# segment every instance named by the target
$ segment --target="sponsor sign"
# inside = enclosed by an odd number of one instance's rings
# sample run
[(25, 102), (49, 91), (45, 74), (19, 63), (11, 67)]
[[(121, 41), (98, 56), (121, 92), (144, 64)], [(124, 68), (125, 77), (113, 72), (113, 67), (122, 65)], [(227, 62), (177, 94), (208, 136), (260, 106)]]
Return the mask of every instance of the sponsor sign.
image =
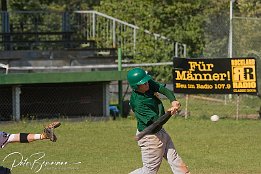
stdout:
[(250, 93), (254, 94), (258, 93), (257, 88), (256, 62), (255, 58), (215, 58), (211, 59), (205, 58), (198, 59), (186, 58), (173, 58), (173, 77), (174, 91), (175, 93), (202, 94), (229, 94)]

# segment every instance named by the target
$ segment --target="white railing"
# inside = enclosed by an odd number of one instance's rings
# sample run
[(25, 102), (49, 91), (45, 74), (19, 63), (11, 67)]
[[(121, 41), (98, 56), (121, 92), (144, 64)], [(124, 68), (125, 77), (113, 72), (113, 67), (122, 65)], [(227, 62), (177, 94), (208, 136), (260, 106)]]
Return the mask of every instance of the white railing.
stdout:
[[(1, 32), (10, 32), (11, 30), (14, 32), (35, 31), (39, 32), (48, 30), (53, 31), (71, 31), (79, 33), (79, 37), (84, 37), (84, 39), (93, 39), (98, 43), (97, 46), (104, 47), (122, 48), (123, 55), (130, 55), (132, 58), (136, 55), (142, 55), (149, 51), (145, 49), (155, 50), (161, 56), (163, 51), (169, 56), (182, 57), (186, 57), (186, 45), (172, 40), (162, 35), (145, 30), (139, 27), (105, 14), (95, 11), (75, 11), (72, 13), (67, 12), (43, 11), (21, 11), (5, 12), (1, 11), (0, 16), (2, 22), (1, 28)], [(140, 43), (145, 40), (148, 41), (145, 45)], [(152, 52), (147, 55), (148, 56), (156, 55)]]
[(146, 39), (148, 39), (152, 42), (160, 42), (164, 44), (166, 49), (166, 54), (172, 52), (171, 55), (177, 57), (186, 57), (186, 44), (179, 43), (159, 34), (153, 33), (147, 30), (143, 30), (139, 27), (105, 14), (95, 11), (73, 11), (76, 15), (78, 23), (79, 31), (80, 32), (84, 33), (87, 39), (94, 39), (100, 41), (101, 45), (104, 46), (114, 47), (114, 48), (118, 47), (122, 48), (123, 55), (131, 55), (142, 54), (142, 50), (139, 50), (138, 46), (140, 37), (145, 35)]
[(0, 63), (0, 68), (4, 68), (6, 73), (7, 74), (8, 74), (9, 66), (8, 64), (4, 64)]

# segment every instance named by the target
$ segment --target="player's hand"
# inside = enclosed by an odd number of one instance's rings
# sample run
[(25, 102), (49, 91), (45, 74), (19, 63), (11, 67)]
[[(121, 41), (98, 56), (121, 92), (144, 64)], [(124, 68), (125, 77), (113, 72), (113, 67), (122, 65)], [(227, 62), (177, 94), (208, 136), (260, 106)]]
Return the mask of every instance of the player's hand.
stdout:
[(178, 101), (173, 101), (171, 104), (173, 108), (176, 108), (174, 109), (179, 110), (181, 106), (180, 102)]
[(172, 107), (167, 110), (167, 111), (171, 113), (171, 115), (175, 115), (177, 112), (178, 111), (176, 107)]
[(177, 111), (172, 107), (170, 108), (166, 111), (170, 112), (171, 115), (174, 115)]
[(166, 111), (169, 111), (171, 114), (172, 115), (176, 114), (180, 108), (181, 104), (177, 101), (174, 101), (170, 104), (172, 105), (171, 108), (170, 108)]

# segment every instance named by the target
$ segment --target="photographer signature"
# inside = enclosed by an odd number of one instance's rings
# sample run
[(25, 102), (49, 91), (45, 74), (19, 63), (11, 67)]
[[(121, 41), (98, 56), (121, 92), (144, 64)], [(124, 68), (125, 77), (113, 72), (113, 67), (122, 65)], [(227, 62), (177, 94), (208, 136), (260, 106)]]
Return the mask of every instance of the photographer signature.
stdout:
[(13, 152), (9, 154), (3, 159), (3, 162), (7, 161), (11, 158), (12, 162), (10, 169), (11, 170), (18, 167), (27, 167), (36, 173), (40, 172), (43, 168), (48, 167), (60, 167), (64, 166), (68, 167), (69, 166), (81, 164), (81, 162), (77, 162), (59, 161), (48, 161), (44, 160), (45, 155), (46, 156), (44, 152), (39, 152), (32, 154), (28, 157), (26, 158), (19, 152)]

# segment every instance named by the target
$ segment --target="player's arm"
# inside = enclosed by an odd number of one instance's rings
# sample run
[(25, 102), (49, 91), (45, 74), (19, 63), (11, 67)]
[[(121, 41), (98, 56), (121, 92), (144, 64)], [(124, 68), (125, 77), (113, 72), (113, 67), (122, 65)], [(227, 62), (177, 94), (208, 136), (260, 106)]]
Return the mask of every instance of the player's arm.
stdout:
[(38, 140), (49, 139), (42, 133), (43, 134), (39, 134), (23, 133), (19, 133), (15, 134), (7, 134), (8, 136), (5, 142), (1, 143), (1, 148), (4, 148), (7, 144), (12, 143), (28, 143)]
[(32, 142), (36, 140), (42, 140), (46, 138), (42, 135), (44, 134), (39, 134), (23, 133), (18, 133), (16, 134), (11, 134), (8, 139), (7, 142), (8, 143), (14, 143), (18, 142), (23, 143), (28, 143)]
[(170, 111), (172, 114), (179, 110), (180, 106), (181, 106), (179, 101), (177, 101), (175, 96), (173, 92), (167, 88), (163, 86), (160, 86), (159, 91), (160, 93), (164, 95), (170, 100), (172, 107), (167, 110)]
[(171, 115), (175, 114), (179, 109), (180, 108), (180, 104), (176, 99), (175, 95), (174, 95), (173, 91), (172, 91), (165, 87), (165, 85), (160, 83), (153, 80), (148, 81), (150, 82), (150, 88), (156, 92), (158, 92), (162, 94), (168, 98), (171, 103), (172, 107), (167, 110), (171, 112)]
[(3, 144), (2, 149), (6, 144), (11, 143), (29, 143), (38, 140), (50, 139), (53, 142), (55, 142), (57, 139), (56, 135), (54, 133), (54, 129), (60, 126), (62, 124), (59, 122), (53, 122), (44, 128), (44, 130), (41, 134), (23, 133), (12, 134), (8, 134), (8, 138), (6, 142), (4, 143)]
[(150, 89), (151, 89), (156, 92), (158, 92), (162, 94), (167, 97), (170, 101), (171, 102), (176, 101), (176, 98), (173, 92), (167, 88), (166, 89), (165, 85), (160, 83), (153, 80), (148, 81), (150, 82)]

